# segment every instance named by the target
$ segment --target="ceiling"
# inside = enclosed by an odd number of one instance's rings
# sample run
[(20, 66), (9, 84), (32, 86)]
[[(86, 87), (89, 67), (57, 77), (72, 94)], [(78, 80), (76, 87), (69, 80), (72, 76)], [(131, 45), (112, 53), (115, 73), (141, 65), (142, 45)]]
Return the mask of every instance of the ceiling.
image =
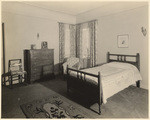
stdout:
[(110, 10), (108, 11), (113, 11), (115, 9), (119, 11), (121, 10), (124, 11), (122, 10), (132, 9), (138, 7), (143, 6), (147, 4), (146, 2), (108, 2), (92, 1), (44, 1), (46, 2), (40, 1), (35, 2), (31, 1), (33, 2), (27, 1), (29, 2), (22, 1), (22, 3), (23, 3), (34, 6), (39, 7), (45, 9), (51, 10), (52, 11), (64, 13), (72, 15), (78, 15), (86, 12), (89, 11), (93, 10), (97, 8), (105, 9), (106, 7)]

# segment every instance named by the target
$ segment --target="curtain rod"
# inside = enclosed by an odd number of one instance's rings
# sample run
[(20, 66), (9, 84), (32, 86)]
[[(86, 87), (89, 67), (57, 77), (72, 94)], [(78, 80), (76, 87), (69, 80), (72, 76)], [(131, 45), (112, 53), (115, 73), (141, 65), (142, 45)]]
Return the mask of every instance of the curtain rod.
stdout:
[(69, 23), (59, 22), (58, 23), (70, 24), (71, 25), (77, 25), (75, 24)]
[[(97, 19), (93, 19), (95, 20), (92, 20), (80, 23), (74, 24), (70, 24), (73, 25), (75, 25), (82, 24), (94, 21), (97, 21)], [(65, 24), (69, 24), (71, 23), (64, 23)], [(59, 23), (63, 23), (63, 22), (57, 22)]]
[(95, 20), (86, 21), (81, 23), (77, 23), (76, 25), (80, 24), (89, 23), (87, 22), (97, 21), (97, 19), (93, 19)]

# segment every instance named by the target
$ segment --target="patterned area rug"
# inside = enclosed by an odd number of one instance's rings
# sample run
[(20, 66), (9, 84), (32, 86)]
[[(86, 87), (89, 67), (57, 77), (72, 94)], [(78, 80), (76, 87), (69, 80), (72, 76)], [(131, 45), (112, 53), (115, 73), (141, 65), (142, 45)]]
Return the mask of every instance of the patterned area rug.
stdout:
[(62, 100), (60, 97), (56, 96), (52, 96), (44, 99), (39, 100), (35, 100), (31, 102), (21, 105), (21, 108), (23, 112), (26, 116), (28, 118), (85, 118), (85, 115), (80, 112), (82, 111), (80, 111), (68, 103)]

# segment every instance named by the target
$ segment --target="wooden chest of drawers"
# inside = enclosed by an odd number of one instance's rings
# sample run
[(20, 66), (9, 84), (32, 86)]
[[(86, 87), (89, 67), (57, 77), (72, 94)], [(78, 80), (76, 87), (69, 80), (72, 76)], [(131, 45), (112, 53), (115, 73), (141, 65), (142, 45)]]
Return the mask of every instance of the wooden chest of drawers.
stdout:
[(54, 76), (54, 50), (52, 49), (37, 49), (33, 50), (24, 50), (24, 68), (26, 72), (27, 70), (27, 78), (26, 82), (28, 83), (32, 83), (33, 81), (41, 79), (41, 80), (45, 78), (44, 77), (48, 76), (46, 77)]

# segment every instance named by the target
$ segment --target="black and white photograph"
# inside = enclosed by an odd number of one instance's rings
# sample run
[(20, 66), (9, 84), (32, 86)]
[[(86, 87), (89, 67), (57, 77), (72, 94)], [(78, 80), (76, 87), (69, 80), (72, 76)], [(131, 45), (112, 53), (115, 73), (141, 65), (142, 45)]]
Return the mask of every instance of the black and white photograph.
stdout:
[(149, 1), (144, 1), (140, 0), (134, 1), (106, 1), (78, 0), (67, 1), (63, 0), (59, 1), (41, 1), (20, 1), (7, 1), (3, 0), (1, 3), (1, 119), (24, 119), (29, 118), (40, 119), (44, 119), (48, 118), (53, 119), (112, 119), (149, 119), (149, 60), (149, 41)]
[(41, 44), (41, 49), (47, 49), (48, 47), (48, 45), (46, 41), (43, 41)]

